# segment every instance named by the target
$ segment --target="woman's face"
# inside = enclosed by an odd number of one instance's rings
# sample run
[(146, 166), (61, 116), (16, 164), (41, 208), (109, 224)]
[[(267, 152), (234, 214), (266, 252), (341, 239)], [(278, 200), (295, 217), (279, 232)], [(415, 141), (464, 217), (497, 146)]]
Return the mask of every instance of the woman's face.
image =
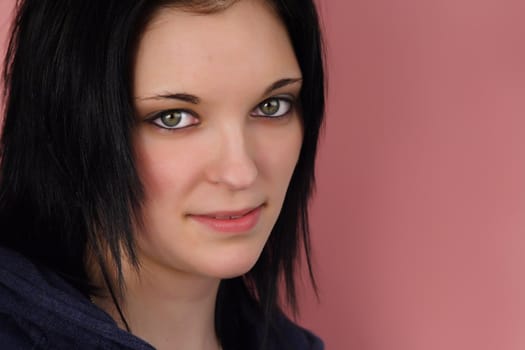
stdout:
[(146, 28), (140, 40), (135, 63), (133, 91), (137, 122), (133, 140), (138, 171), (145, 188), (144, 226), (137, 238), (139, 258), (143, 266), (217, 278), (238, 276), (248, 271), (257, 260), (280, 212), (290, 179), (298, 158), (302, 141), (302, 126), (297, 105), (301, 86), (301, 73), (285, 28), (278, 18), (264, 2), (242, 0), (222, 12), (203, 15), (177, 9), (161, 9)]

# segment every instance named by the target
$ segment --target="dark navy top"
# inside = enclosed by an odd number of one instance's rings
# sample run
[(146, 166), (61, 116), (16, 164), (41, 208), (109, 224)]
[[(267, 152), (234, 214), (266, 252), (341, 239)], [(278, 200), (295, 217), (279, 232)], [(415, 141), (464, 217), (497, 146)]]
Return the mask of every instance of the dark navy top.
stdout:
[[(23, 256), (0, 247), (0, 349), (68, 350), (75, 349), (81, 350), (94, 349), (114, 350), (119, 349), (142, 350), (154, 350), (151, 345), (139, 338), (119, 328), (113, 319), (106, 313), (93, 304), (80, 292), (56, 274), (35, 265)], [(279, 326), (286, 339), (286, 345), (271, 339), (269, 350), (323, 350), (323, 344), (321, 340), (308, 331), (297, 326), (287, 319), (283, 319)]]

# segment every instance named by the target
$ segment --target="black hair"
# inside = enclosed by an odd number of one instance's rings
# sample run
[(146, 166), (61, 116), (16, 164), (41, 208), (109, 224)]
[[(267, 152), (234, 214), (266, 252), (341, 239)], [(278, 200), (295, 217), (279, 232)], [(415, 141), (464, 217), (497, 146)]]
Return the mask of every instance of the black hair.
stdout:
[[(218, 2), (205, 0), (154, 1), (148, 0), (19, 0), (4, 66), (5, 94), (5, 114), (0, 149), (0, 244), (20, 252), (36, 263), (56, 271), (87, 296), (93, 291), (86, 268), (87, 253), (92, 251), (112, 294), (122, 289), (121, 261), (125, 257), (138, 267), (133, 236), (134, 227), (141, 224), (140, 211), (144, 190), (136, 171), (131, 143), (134, 115), (131, 93), (131, 77), (133, 58), (139, 36), (156, 8), (177, 3), (202, 12), (220, 11), (227, 5), (212, 6)], [(216, 308), (216, 331), (225, 348), (243, 348), (241, 337), (255, 336), (243, 332), (242, 317), (255, 309), (264, 319), (268, 329), (279, 312), (279, 287), (284, 280), (287, 300), (296, 311), (296, 272), (301, 249), (304, 250), (312, 284), (316, 287), (310, 261), (308, 205), (315, 183), (314, 170), (318, 138), (324, 115), (324, 75), (322, 42), (316, 8), (312, 0), (268, 0), (287, 28), (303, 77), (300, 103), (304, 129), (304, 137), (300, 155), (290, 183), (280, 215), (256, 265), (244, 276), (222, 281)], [(112, 285), (115, 273), (117, 285)]]

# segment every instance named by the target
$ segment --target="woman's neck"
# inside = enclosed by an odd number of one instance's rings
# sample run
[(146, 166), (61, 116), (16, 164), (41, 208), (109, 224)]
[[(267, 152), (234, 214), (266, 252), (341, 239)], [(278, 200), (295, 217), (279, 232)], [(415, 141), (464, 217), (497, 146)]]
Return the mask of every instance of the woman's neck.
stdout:
[[(153, 268), (144, 263), (138, 272), (133, 268), (125, 270), (125, 293), (119, 304), (132, 333), (153, 345), (156, 349), (215, 350), (220, 349), (216, 335), (214, 322), (216, 297), (220, 280), (187, 274), (183, 272), (164, 269), (157, 266)], [(94, 302), (111, 315), (117, 322), (121, 328), (126, 329), (110, 297), (96, 297)]]

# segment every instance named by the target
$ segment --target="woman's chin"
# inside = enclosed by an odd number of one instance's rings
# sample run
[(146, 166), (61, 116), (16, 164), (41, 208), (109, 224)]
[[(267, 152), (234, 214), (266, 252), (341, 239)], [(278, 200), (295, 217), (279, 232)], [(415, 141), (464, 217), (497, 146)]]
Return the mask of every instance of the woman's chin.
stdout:
[(215, 277), (221, 279), (227, 279), (241, 276), (245, 274), (251, 270), (256, 263), (260, 255), (254, 255), (250, 256), (246, 255), (247, 256), (240, 256), (230, 257), (219, 259), (213, 263), (207, 266), (206, 270), (206, 275), (211, 277)]

